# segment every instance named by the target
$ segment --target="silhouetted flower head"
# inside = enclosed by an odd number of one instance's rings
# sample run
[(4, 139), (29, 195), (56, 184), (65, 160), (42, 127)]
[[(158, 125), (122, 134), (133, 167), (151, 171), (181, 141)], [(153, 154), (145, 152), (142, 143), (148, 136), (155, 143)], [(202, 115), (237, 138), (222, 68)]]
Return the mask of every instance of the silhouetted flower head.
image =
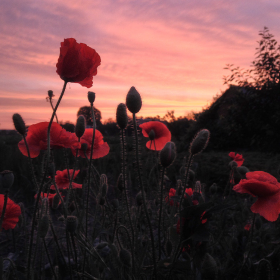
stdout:
[[(13, 201), (9, 198), (8, 199), (6, 209), (2, 225), (2, 228), (6, 230), (10, 229), (14, 229), (19, 220), (19, 216), (21, 215), (21, 210), (20, 206)], [(2, 214), (2, 212), (4, 204), (4, 195), (2, 194), (0, 194), (0, 217)]]
[(88, 88), (92, 86), (93, 82), (93, 78), (97, 73), (97, 68), (101, 63), (101, 59), (98, 53), (93, 49), (83, 43), (77, 43), (75, 39), (71, 38), (66, 38), (61, 44), (60, 51), (60, 55), (56, 66), (58, 75), (60, 76), (63, 81), (69, 82), (78, 83)]
[[(55, 181), (58, 188), (59, 189), (68, 189), (70, 181), (69, 180), (67, 169), (66, 169), (62, 171), (57, 170), (56, 172)], [(73, 174), (75, 170), (71, 169), (69, 171), (70, 179), (73, 176), (73, 179), (74, 180), (80, 171), (78, 170), (76, 170), (74, 176), (73, 175)], [(82, 184), (78, 184), (72, 181), (72, 188), (74, 189), (78, 188), (82, 188)], [(55, 188), (53, 184), (51, 187), (52, 190), (55, 190)]]
[(257, 201), (251, 206), (251, 210), (253, 213), (257, 213), (264, 217), (267, 220), (272, 222), (277, 220), (278, 216), (280, 212), (280, 185), (275, 177), (274, 177), (268, 173), (261, 171), (250, 172), (246, 173), (246, 179), (242, 179), (238, 184), (233, 187), (233, 190), (240, 193), (246, 193), (251, 195), (254, 197), (258, 197)]
[[(51, 207), (54, 198), (56, 194), (57, 193), (49, 193), (49, 194), (41, 192), (41, 199), (46, 198), (48, 198), (49, 204)], [(37, 194), (36, 193), (34, 197), (35, 199), (37, 198)], [(61, 203), (61, 201), (59, 201), (59, 206)], [(62, 197), (64, 197), (63, 195)]]
[[(41, 150), (47, 150), (47, 131), (49, 122), (42, 122), (37, 124), (31, 125), (28, 129), (26, 140), (29, 148), (31, 158), (35, 158), (35, 157), (39, 156)], [(80, 147), (80, 143), (78, 141), (76, 136), (72, 132), (68, 132), (64, 129), (57, 123), (52, 123), (50, 133), (50, 145), (51, 149), (63, 148), (73, 148), (75, 149)], [(24, 140), (21, 140), (18, 145), (19, 148), (23, 155), (28, 156), (27, 150), (25, 145)]]
[[(100, 158), (106, 156), (109, 152), (110, 148), (107, 143), (103, 141), (103, 136), (100, 131), (96, 130), (95, 131), (95, 135), (93, 151), (92, 158), (95, 159)], [(93, 130), (92, 128), (87, 128), (89, 129), (86, 129), (83, 135), (80, 139), (81, 144), (86, 143), (87, 145), (86, 154), (88, 158), (90, 158), (91, 144), (92, 144)], [(78, 151), (78, 156), (85, 158), (84, 150), (80, 149)], [(72, 149), (73, 154), (75, 155), (76, 153), (75, 149)]]
[(162, 150), (167, 142), (171, 141), (171, 133), (167, 127), (166, 126), (166, 125), (158, 121), (149, 121), (151, 122), (147, 122), (140, 125), (138, 126), (142, 129), (142, 133), (144, 137), (149, 137), (149, 133), (150, 133), (152, 129), (154, 133), (154, 140), (151, 140), (146, 143), (146, 147), (149, 149), (158, 151)]

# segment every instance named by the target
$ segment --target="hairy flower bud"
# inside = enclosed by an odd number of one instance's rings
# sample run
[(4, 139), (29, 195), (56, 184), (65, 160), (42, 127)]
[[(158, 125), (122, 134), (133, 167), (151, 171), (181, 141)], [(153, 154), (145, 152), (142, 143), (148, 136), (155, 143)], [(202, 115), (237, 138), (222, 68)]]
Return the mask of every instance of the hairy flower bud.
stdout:
[(0, 187), (4, 189), (4, 190), (8, 190), (13, 184), (14, 180), (14, 176), (12, 171), (6, 170), (1, 172), (0, 173)]
[(123, 264), (128, 267), (131, 267), (132, 265), (132, 260), (131, 255), (129, 251), (125, 249), (122, 249), (119, 254), (120, 259)]
[(78, 138), (81, 138), (83, 135), (85, 131), (86, 121), (85, 122), (85, 117), (82, 115), (80, 115), (77, 120), (77, 122), (75, 128), (75, 133)]
[(66, 221), (66, 231), (68, 231), (70, 233), (74, 233), (76, 230), (78, 224), (77, 217), (75, 216), (67, 216)]
[(44, 215), (41, 219), (39, 223), (38, 233), (40, 238), (45, 238), (45, 237), (47, 234), (49, 227), (49, 219), (48, 215)]
[(15, 113), (12, 118), (13, 118), (13, 122), (16, 130), (17, 130), (17, 132), (23, 136), (26, 134), (26, 127), (24, 122), (20, 114), (16, 113)]
[(101, 188), (101, 193), (102, 197), (105, 197), (107, 194), (108, 189), (108, 185), (105, 183), (104, 183)]
[(174, 143), (172, 142), (167, 142), (163, 149), (160, 152), (160, 159), (161, 165), (165, 168), (166, 168), (171, 165), (174, 160), (176, 156), (176, 148)]
[(124, 188), (123, 187), (123, 175), (121, 172), (120, 174), (117, 181), (117, 188), (120, 189), (118, 190), (122, 192)]
[(246, 176), (246, 173), (251, 171), (246, 167), (244, 166), (239, 166), (241, 167), (237, 167), (236, 169), (238, 173), (242, 176)]
[(141, 206), (143, 203), (142, 193), (140, 192), (138, 192), (136, 196), (136, 202), (138, 206)]
[(117, 108), (116, 115), (116, 117), (117, 123), (120, 129), (125, 129), (127, 127), (128, 119), (126, 108), (126, 105), (124, 103), (120, 103)]
[(208, 145), (210, 134), (209, 130), (205, 129), (203, 129), (199, 131), (194, 138), (190, 146), (190, 153), (193, 155), (197, 154), (203, 151), (206, 147)]
[(128, 109), (131, 113), (138, 113), (140, 110), (142, 106), (142, 102), (141, 97), (137, 90), (136, 91), (135, 87), (131, 87), (126, 97), (126, 105)]
[(95, 99), (95, 93), (90, 91), (88, 93), (88, 99), (91, 105), (94, 103)]

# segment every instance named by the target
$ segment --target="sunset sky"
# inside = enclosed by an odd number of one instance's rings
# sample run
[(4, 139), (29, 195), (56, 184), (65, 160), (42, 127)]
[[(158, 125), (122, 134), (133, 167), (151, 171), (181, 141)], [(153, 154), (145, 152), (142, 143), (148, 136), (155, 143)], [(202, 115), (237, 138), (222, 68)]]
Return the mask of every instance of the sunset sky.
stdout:
[(76, 122), (76, 114), (80, 106), (88, 105), (87, 94), (88, 90), (96, 92), (95, 106), (102, 112), (102, 121), (115, 117), (117, 104), (125, 101), (126, 94), (132, 85), (141, 93), (143, 104), (139, 116), (162, 116), (169, 110), (174, 110), (176, 117), (185, 115), (192, 111), (197, 112), (211, 102), (213, 97), (226, 89), (222, 77), (229, 74), (224, 68), (228, 62), (248, 69), (253, 60), (260, 30), (267, 26), (276, 39), (280, 41), (280, 0), (274, 0), (224, 0), (203, 0), (199, 1), (189, 0), (85, 0), (81, 1), (75, 0), (60, 1), (50, 0), (0, 0), (0, 129), (13, 129), (12, 116), (15, 112), (21, 114), (27, 125), (49, 120), (52, 112), (50, 105), (46, 100), (48, 90), (54, 90), (56, 103), (64, 83), (56, 73), (56, 65), (59, 54), (60, 43), (66, 38), (74, 38), (80, 43), (84, 43), (96, 50), (101, 57), (101, 64), (98, 69), (98, 74), (93, 79), (93, 87), (89, 89), (78, 84), (69, 83), (58, 111), (58, 120)]

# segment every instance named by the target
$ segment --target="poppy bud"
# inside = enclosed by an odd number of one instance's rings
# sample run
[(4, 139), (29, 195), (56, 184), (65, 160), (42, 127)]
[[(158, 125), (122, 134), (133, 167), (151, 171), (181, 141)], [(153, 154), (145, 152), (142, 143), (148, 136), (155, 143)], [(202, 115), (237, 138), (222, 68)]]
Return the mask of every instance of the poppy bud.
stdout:
[(126, 266), (131, 267), (132, 265), (132, 260), (130, 252), (128, 250), (122, 249), (119, 254), (120, 259), (122, 263)]
[(167, 142), (164, 147), (160, 152), (160, 159), (161, 165), (165, 168), (166, 168), (171, 165), (174, 160), (176, 156), (176, 148), (174, 143), (172, 142)]
[(218, 269), (217, 264), (214, 258), (208, 253), (206, 253), (204, 259), (202, 263), (201, 270), (201, 274), (203, 279), (217, 279)]
[(229, 165), (231, 169), (232, 169), (238, 166), (237, 162), (233, 160), (233, 161), (230, 162)]
[(13, 184), (14, 180), (14, 176), (12, 171), (6, 170), (1, 172), (0, 173), (0, 184), (1, 188), (6, 189), (4, 190), (8, 190)]
[(209, 190), (212, 196), (213, 195), (217, 192), (218, 187), (217, 187), (216, 183), (214, 183), (210, 186)]
[(111, 201), (112, 206), (116, 209), (118, 209), (119, 205), (119, 200), (117, 199), (115, 199)]
[(80, 115), (77, 120), (77, 122), (75, 128), (75, 133), (78, 138), (81, 138), (83, 136), (85, 129), (86, 123), (85, 119), (83, 115)]
[(77, 217), (75, 216), (67, 216), (66, 221), (66, 231), (70, 233), (74, 233), (76, 229), (78, 224)]
[(150, 140), (154, 140), (155, 138), (155, 133), (153, 129), (149, 132), (149, 138)]
[(237, 172), (242, 176), (246, 176), (246, 173), (251, 171), (246, 167), (244, 166), (240, 166), (236, 168)]
[(99, 201), (99, 205), (103, 206), (105, 203), (105, 198), (101, 196), (100, 195)]
[(126, 105), (124, 103), (120, 103), (117, 108), (116, 117), (117, 123), (120, 129), (125, 129), (127, 127), (128, 119), (126, 108)]
[(58, 194), (57, 194), (53, 197), (52, 206), (53, 209), (57, 209), (59, 205), (60, 199)]
[(142, 102), (141, 97), (137, 90), (136, 91), (135, 87), (131, 87), (126, 97), (126, 105), (127, 107), (130, 112), (135, 114), (139, 112), (142, 106)]
[(50, 101), (54, 96), (53, 91), (52, 90), (48, 90), (48, 94)]
[(101, 193), (102, 197), (105, 197), (107, 194), (108, 189), (108, 185), (105, 183), (104, 183), (101, 188)]
[(140, 192), (138, 192), (136, 196), (136, 202), (138, 206), (141, 206), (143, 203), (142, 193)]
[(19, 134), (20, 133), (23, 137), (26, 133), (26, 127), (24, 122), (20, 114), (15, 113), (12, 118), (13, 118), (13, 121), (15, 128)]
[(95, 99), (95, 93), (90, 91), (88, 93), (88, 99), (91, 105), (94, 103)]
[(45, 237), (47, 234), (49, 227), (49, 219), (48, 215), (44, 215), (41, 219), (39, 223), (38, 233), (40, 238), (45, 238)]
[(58, 216), (58, 221), (62, 222), (66, 221), (65, 220), (64, 216), (60, 216), (59, 218)]
[(107, 246), (109, 244), (106, 242), (103, 242), (99, 243), (96, 247), (97, 250), (101, 250)]
[(117, 181), (117, 188), (120, 189), (118, 190), (122, 192), (123, 188), (123, 175), (121, 172), (120, 174)]
[(199, 131), (194, 138), (190, 146), (190, 153), (193, 155), (197, 154), (203, 151), (206, 147), (208, 145), (210, 133), (209, 130), (205, 129), (203, 129)]
[(194, 189), (194, 192), (201, 193), (201, 182), (200, 181), (196, 181)]

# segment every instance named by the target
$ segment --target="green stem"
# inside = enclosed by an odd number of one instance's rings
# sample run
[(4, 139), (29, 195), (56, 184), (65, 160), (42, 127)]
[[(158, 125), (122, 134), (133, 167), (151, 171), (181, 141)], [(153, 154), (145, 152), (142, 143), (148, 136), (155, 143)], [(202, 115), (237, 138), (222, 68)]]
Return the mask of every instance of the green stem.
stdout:
[(53, 265), (51, 261), (51, 260), (47, 247), (45, 240), (45, 238), (42, 238), (45, 250), (47, 255), (51, 270), (52, 270), (52, 274), (54, 275), (55, 280), (58, 280), (54, 270)]
[(150, 220), (146, 203), (145, 193), (140, 170), (139, 158), (138, 139), (137, 127), (136, 122), (136, 117), (134, 112), (133, 114), (133, 121), (136, 145), (135, 144), (136, 152), (136, 161), (138, 174), (140, 187), (141, 187), (141, 192), (143, 200), (143, 205), (145, 213), (149, 228), (150, 232), (152, 248), (152, 255), (154, 268), (154, 272), (155, 280), (157, 280), (157, 271), (156, 256), (155, 251), (154, 238), (151, 224)]
[(162, 259), (161, 258), (161, 242), (160, 235), (161, 229), (160, 231), (161, 227), (161, 218), (162, 208), (163, 192), (163, 184), (164, 178), (165, 168), (163, 168), (162, 175), (161, 185), (160, 198), (160, 210), (159, 215), (158, 232), (158, 237), (159, 253), (159, 258), (158, 260)]

